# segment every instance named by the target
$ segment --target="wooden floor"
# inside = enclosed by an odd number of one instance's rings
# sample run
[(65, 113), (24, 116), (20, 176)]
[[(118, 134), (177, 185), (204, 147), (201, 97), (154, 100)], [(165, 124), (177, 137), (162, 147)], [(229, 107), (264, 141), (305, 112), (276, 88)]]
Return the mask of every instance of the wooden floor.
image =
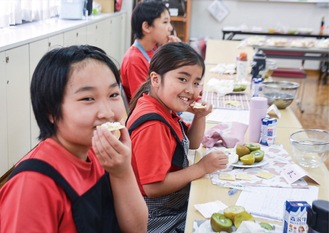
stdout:
[(297, 101), (294, 101), (291, 106), (291, 108), (302, 125), (304, 129), (320, 129), (329, 130), (329, 81), (326, 85), (322, 82), (319, 82), (318, 79), (319, 73), (316, 71), (307, 71), (307, 77), (303, 84), (305, 85), (303, 98), (301, 103), (304, 110), (301, 114), (300, 108), (297, 103)]
[[(329, 81), (326, 85), (322, 82), (319, 82), (319, 73), (316, 71), (307, 71), (307, 77), (304, 82), (305, 86), (302, 104), (302, 107), (304, 110), (303, 114), (300, 110), (300, 108), (298, 105), (296, 100), (290, 106), (291, 108), (302, 125), (304, 129), (318, 129), (329, 130)], [(325, 159), (325, 164), (329, 171), (329, 158)]]

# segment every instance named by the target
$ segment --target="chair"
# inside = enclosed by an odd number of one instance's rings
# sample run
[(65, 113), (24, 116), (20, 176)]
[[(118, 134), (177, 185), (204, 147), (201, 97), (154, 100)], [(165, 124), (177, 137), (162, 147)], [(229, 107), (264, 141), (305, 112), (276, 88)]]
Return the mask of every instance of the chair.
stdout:
[(119, 84), (121, 94), (124, 104), (126, 112), (127, 117), (128, 116), (129, 110), (129, 105), (125, 92), (123, 88), (122, 83), (120, 83), (120, 86)]

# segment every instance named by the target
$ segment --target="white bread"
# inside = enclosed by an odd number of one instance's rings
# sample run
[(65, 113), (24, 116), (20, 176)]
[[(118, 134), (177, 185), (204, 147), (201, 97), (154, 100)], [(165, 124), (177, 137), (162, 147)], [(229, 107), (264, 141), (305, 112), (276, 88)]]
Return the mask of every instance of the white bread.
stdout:
[(206, 108), (206, 105), (202, 105), (202, 103), (198, 102), (194, 102), (192, 106), (193, 108), (197, 109), (201, 109)]
[(104, 127), (110, 131), (118, 138), (120, 138), (121, 135), (120, 130), (121, 129), (126, 127), (123, 124), (122, 126), (120, 122), (107, 122), (103, 124), (100, 126)]

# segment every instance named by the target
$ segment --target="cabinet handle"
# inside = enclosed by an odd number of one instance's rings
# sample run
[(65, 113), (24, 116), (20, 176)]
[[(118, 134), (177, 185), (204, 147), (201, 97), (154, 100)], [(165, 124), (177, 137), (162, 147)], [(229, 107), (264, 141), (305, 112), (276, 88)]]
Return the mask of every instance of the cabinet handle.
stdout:
[(6, 56), (5, 60), (7, 64), (8, 62), (9, 64), (9, 56)]
[(79, 35), (78, 31), (76, 34), (76, 37), (80, 36)]
[(51, 42), (48, 42), (48, 47), (51, 47)]

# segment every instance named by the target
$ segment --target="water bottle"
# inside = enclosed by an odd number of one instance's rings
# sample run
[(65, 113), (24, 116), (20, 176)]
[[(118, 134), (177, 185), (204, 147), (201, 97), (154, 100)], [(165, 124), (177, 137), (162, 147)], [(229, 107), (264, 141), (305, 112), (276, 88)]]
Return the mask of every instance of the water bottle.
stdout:
[(258, 96), (254, 97), (252, 97), (250, 101), (249, 124), (248, 131), (249, 136), (248, 139), (251, 142), (258, 143), (260, 142), (261, 130), (262, 120), (267, 114), (267, 110), (268, 106), (267, 102), (267, 98)]
[(312, 204), (312, 208), (308, 209), (307, 214), (307, 224), (309, 228), (307, 233), (328, 233), (329, 231), (329, 202), (325, 200), (314, 200)]

